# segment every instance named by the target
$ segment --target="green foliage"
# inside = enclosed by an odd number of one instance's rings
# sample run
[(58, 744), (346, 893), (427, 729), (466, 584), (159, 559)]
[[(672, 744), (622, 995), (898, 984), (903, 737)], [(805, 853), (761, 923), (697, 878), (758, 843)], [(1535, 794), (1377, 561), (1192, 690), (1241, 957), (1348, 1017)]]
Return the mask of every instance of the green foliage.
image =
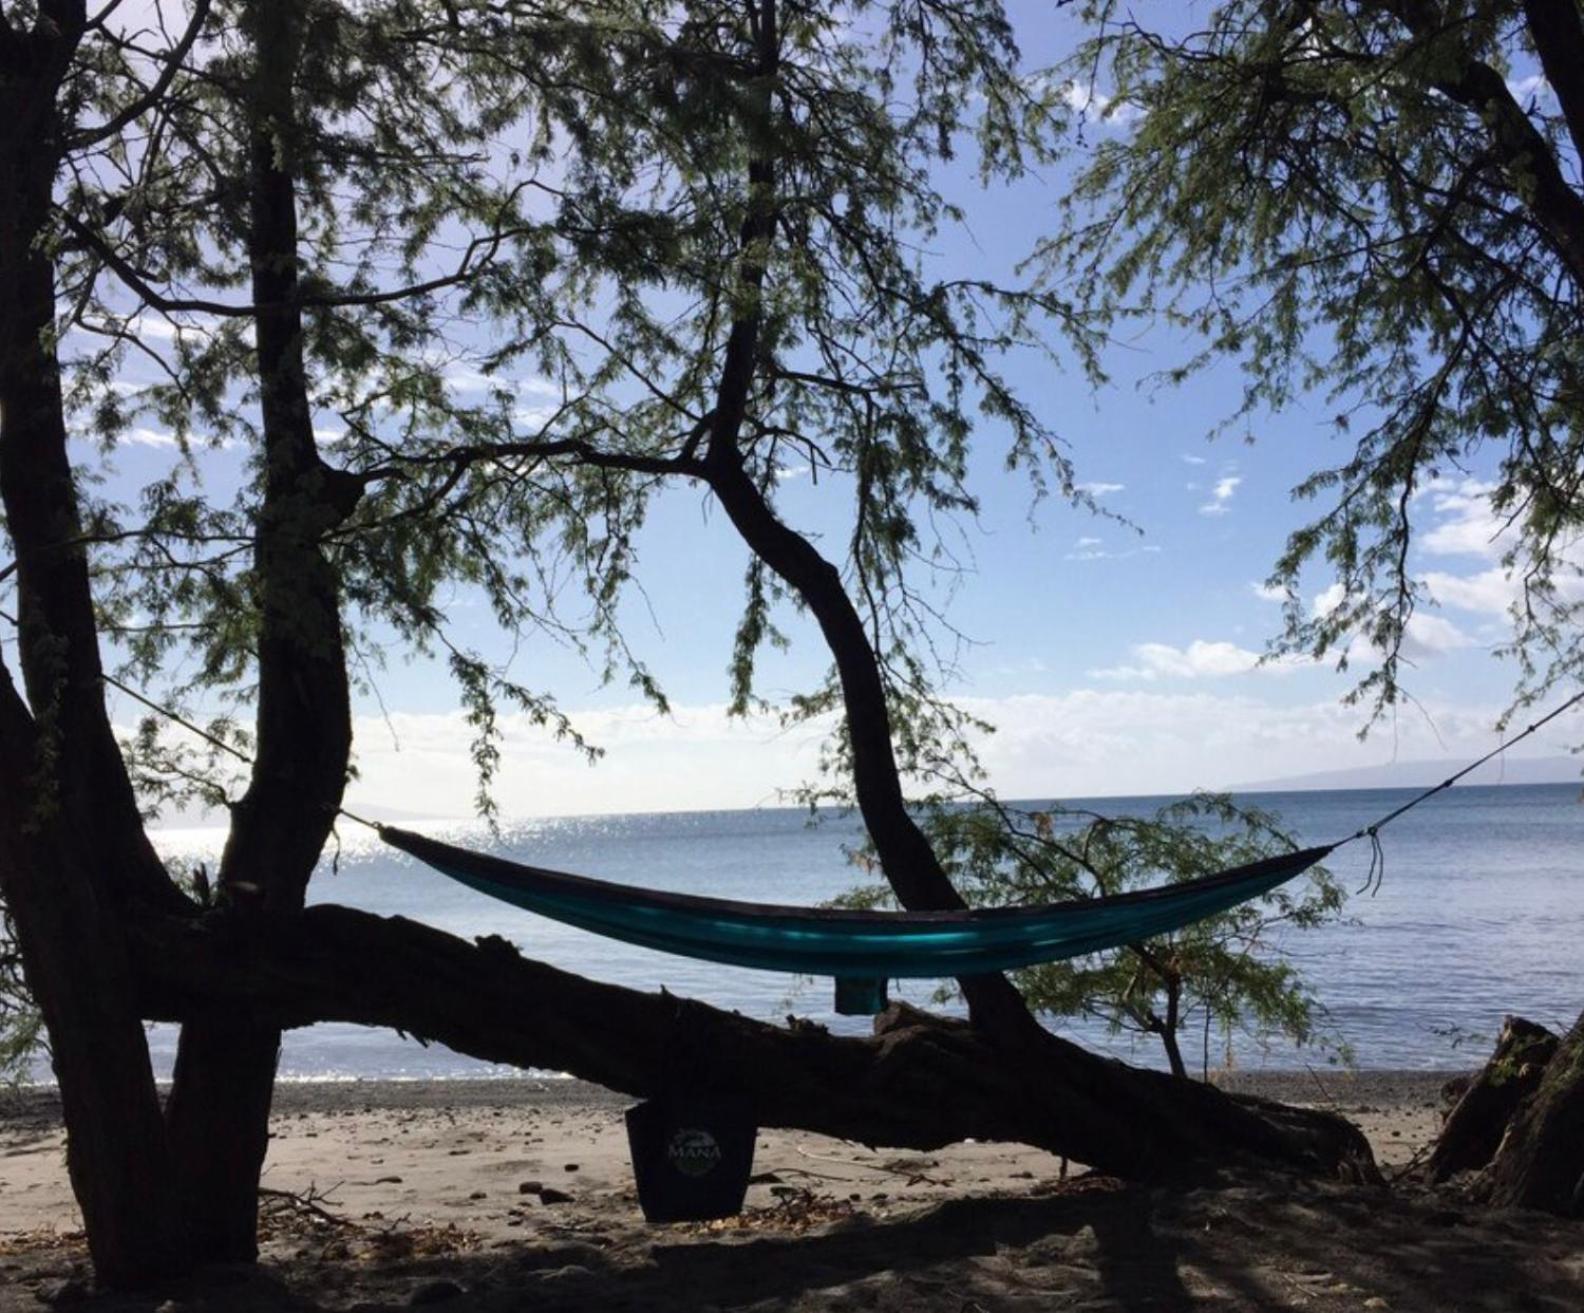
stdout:
[[(387, 659), (440, 658), (472, 723), (483, 810), (488, 810), (497, 704), (513, 704), (583, 747), (551, 700), (453, 637), (450, 606), (481, 598), (514, 645), (545, 636), (583, 651), (604, 679), (624, 678), (663, 711), (665, 697), (617, 624), (651, 495), (692, 456), (722, 403), (720, 378), (737, 324), (758, 323), (737, 444), (746, 470), (769, 502), (794, 464), (850, 502), (843, 560), (899, 704), (929, 705), (940, 616), (910, 575), (961, 569), (932, 525), (977, 504), (965, 481), (971, 440), (993, 433), (1036, 487), (1084, 503), (1057, 435), (1002, 376), (1004, 357), (1071, 340), (1079, 367), (1095, 374), (1094, 339), (1060, 296), (934, 272), (928, 243), (962, 216), (938, 191), (931, 170), (971, 149), (986, 180), (1011, 178), (1050, 157), (1051, 100), (1023, 75), (1008, 21), (995, 0), (869, 4), (444, 3), (404, 0), (359, 7), (295, 0), (283, 12), (296, 63), (288, 97), (259, 82), (250, 26), (262, 10), (244, 0), (222, 0), (151, 112), (105, 137), (86, 133), (68, 161), (58, 240), (64, 340), (103, 344), (69, 352), (72, 409), (108, 459), (141, 426), (171, 434), (172, 467), (132, 504), (90, 506), (97, 604), (126, 676), (185, 707), (200, 695), (235, 717), (250, 703), (260, 595), (252, 544), (264, 471), (256, 455), (239, 487), (207, 480), (206, 448), (259, 451), (246, 251), (248, 139), (261, 121), (295, 176), (307, 378), (327, 477), (358, 490), (356, 510), (328, 535), (357, 682), (373, 689)], [(148, 37), (106, 25), (86, 47), (71, 93), (83, 116), (112, 121), (142, 86)], [(732, 708), (756, 706), (755, 656), (779, 637), (780, 583), (755, 564), (729, 667)], [(151, 805), (173, 748), (139, 745)], [(159, 381), (128, 388), (129, 365)]]
[[(1184, 1043), (1214, 1034), (1229, 1061), (1237, 1034), (1261, 1042), (1280, 1035), (1298, 1045), (1318, 1045), (1347, 1061), (1347, 1046), (1326, 1030), (1323, 1011), (1292, 962), (1281, 954), (1280, 939), (1288, 933), (1338, 921), (1346, 893), (1325, 867), (1315, 867), (1300, 884), (1288, 886), (1149, 942), (1018, 971), (1014, 979), (1032, 1007), (1051, 1016), (1098, 1018), (1114, 1032), (1159, 1039), (1175, 1072), (1185, 1075)], [(1110, 895), (1155, 884), (1184, 882), (1296, 849), (1274, 814), (1238, 805), (1225, 795), (1201, 793), (1163, 807), (1148, 817), (1114, 816), (1059, 806), (1035, 810), (1012, 807), (983, 792), (968, 801), (931, 801), (922, 810), (921, 821), (956, 886), (971, 905), (985, 907), (1026, 905)], [(872, 904), (883, 891), (865, 889), (848, 901)]]
[[(1577, 181), (1581, 142), (1553, 98), (1509, 86), (1508, 72), (1532, 69), (1541, 37), (1516, 0), (1457, 0), (1449, 4), (1229, 0), (1188, 16), (1094, 0), (1081, 7), (1095, 34), (1056, 76), (1105, 84), (1113, 130), (1099, 135), (1040, 263), (1083, 307), (1112, 321), (1159, 316), (1198, 335), (1200, 350), (1161, 377), (1170, 385), (1225, 357), (1244, 369), (1243, 405), (1226, 422), (1253, 435), (1262, 415), (1306, 402), (1330, 409), (1347, 457), (1305, 478), (1295, 495), (1321, 504), (1318, 515), (1293, 533), (1269, 580), (1288, 592), (1284, 633), (1275, 648), (1365, 664), (1356, 693), (1378, 711), (1397, 701), (1414, 613), (1432, 594), (1408, 560), (1432, 480), (1477, 473), (1503, 523), (1522, 704), (1584, 676), (1578, 546), (1584, 511), (1584, 191)], [(1341, 593), (1331, 610), (1311, 610), (1300, 596), (1301, 575), (1321, 562)]]

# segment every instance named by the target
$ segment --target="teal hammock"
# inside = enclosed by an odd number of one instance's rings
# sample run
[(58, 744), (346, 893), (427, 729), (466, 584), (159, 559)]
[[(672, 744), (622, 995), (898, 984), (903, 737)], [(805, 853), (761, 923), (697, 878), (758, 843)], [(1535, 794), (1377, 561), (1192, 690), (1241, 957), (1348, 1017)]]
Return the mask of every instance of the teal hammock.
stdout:
[(1309, 848), (1193, 880), (1145, 890), (1038, 906), (929, 912), (892, 912), (776, 906), (655, 891), (549, 870), (465, 850), (395, 827), (379, 826), (379, 834), (388, 843), (476, 891), (577, 928), (647, 948), (721, 964), (837, 978), (837, 1011), (869, 1014), (884, 1005), (886, 980), (973, 975), (1021, 968), (1147, 940), (1228, 909), (1280, 886), (1323, 859), (1337, 845)]

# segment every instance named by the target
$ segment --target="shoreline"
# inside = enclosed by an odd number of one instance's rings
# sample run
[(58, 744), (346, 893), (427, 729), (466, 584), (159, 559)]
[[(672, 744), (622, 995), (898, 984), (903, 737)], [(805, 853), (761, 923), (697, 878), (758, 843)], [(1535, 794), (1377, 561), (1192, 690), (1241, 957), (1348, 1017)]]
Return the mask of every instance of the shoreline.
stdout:
[[(288, 1115), (367, 1111), (498, 1109), (503, 1110), (573, 1109), (621, 1110), (638, 1099), (573, 1077), (524, 1074), (519, 1077), (371, 1078), (279, 1078), (275, 1084), (274, 1113)], [(1359, 1070), (1320, 1068), (1211, 1072), (1210, 1083), (1227, 1091), (1310, 1107), (1332, 1107), (1337, 1111), (1379, 1109), (1388, 1106), (1440, 1108), (1444, 1084), (1474, 1071), (1466, 1067), (1441, 1070), (1401, 1069)], [(52, 1084), (0, 1089), (0, 1129), (13, 1129), (20, 1124), (60, 1124), (59, 1088)], [(169, 1082), (158, 1083), (162, 1097), (169, 1089)]]

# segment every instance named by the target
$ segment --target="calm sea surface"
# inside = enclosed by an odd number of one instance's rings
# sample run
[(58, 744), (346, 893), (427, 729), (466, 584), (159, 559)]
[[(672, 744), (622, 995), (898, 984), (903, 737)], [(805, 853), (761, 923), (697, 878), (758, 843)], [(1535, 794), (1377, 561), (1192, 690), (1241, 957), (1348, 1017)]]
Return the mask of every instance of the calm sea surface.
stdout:
[[(1275, 946), (1300, 969), (1363, 1068), (1446, 1068), (1467, 1065), (1482, 1053), (1507, 1011), (1565, 1028), (1584, 1006), (1578, 947), (1584, 943), (1584, 813), (1577, 785), (1456, 788), (1401, 818), (1384, 833), (1387, 866), (1379, 894), (1350, 900), (1347, 924), (1285, 934)], [(568, 818), (520, 823), (505, 833), (498, 851), (542, 865), (650, 887), (758, 901), (815, 905), (855, 882), (843, 852), (860, 838), (855, 822), (831, 817), (812, 827), (801, 810), (765, 810)], [(358, 834), (333, 871), (326, 865), (311, 885), (311, 898), (419, 920), (460, 935), (502, 934), (529, 956), (615, 984), (688, 995), (768, 1021), (795, 1012), (852, 1034), (867, 1029), (867, 1019), (833, 1017), (829, 984), (675, 958), (594, 937), (487, 899)], [(296, 1078), (421, 1078), (510, 1074), (497, 1068), (384, 1032), (328, 1023), (292, 1033), (285, 1042), (281, 1073)], [(1247, 800), (1280, 812), (1287, 826), (1307, 843), (1333, 842), (1412, 796), (1408, 791), (1361, 790), (1253, 795)], [(1246, 1036), (1232, 1036), (1230, 1061), (1243, 1067), (1291, 1067), (1327, 1061), (1324, 1051), (1261, 1046)], [(1139, 1062), (1158, 1062), (1157, 1049), (1085, 1024), (1053, 1019), (1054, 1028)], [(160, 837), (166, 856), (213, 860), (214, 835), (171, 830)], [(1364, 882), (1369, 857), (1367, 844), (1352, 844), (1329, 863), (1350, 889)], [(1109, 798), (1091, 804), (1108, 814), (1148, 813), (1165, 800)], [(175, 1031), (157, 1026), (151, 1037), (159, 1074), (168, 1076)], [(459, 843), (491, 846), (476, 826), (424, 828)], [(908, 982), (902, 994), (924, 1001), (932, 991), (929, 982)], [(1210, 1064), (1226, 1063), (1226, 1044), (1216, 1040)]]

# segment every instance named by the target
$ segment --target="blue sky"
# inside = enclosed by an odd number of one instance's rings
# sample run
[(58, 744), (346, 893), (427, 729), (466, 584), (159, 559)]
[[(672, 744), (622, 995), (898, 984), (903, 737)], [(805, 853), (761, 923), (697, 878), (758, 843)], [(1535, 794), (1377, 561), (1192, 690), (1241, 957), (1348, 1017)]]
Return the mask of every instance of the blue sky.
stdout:
[[(1503, 611), (1511, 595), (1479, 473), (1427, 489), (1417, 501), (1423, 530), (1412, 563), (1446, 604), (1417, 622), (1409, 687), (1419, 703), (1359, 742), (1366, 714), (1338, 702), (1356, 677), (1295, 661), (1257, 668), (1254, 661), (1279, 625), (1279, 608), (1259, 587), (1303, 511), (1288, 490), (1316, 466), (1343, 456), (1323, 400), (1256, 421), (1256, 442), (1206, 435), (1236, 407), (1241, 385), (1235, 364), (1218, 365), (1179, 389), (1152, 390), (1144, 380), (1181, 359), (1190, 345), (1155, 328), (1107, 352), (1111, 384), (1096, 392), (1077, 374), (1031, 357), (1011, 364), (1011, 377), (1069, 443), (1082, 482), (1128, 525), (1051, 501), (1033, 509), (1027, 484), (1003, 471), (996, 433), (981, 436), (972, 477), (983, 515), (946, 531), (972, 573), (932, 585), (966, 639), (949, 691), (1001, 730), (981, 746), (992, 783), (1010, 797), (1173, 792), (1394, 759), (1472, 756), (1487, 750), (1517, 671), (1491, 654), (1508, 630)], [(768, 720), (729, 723), (723, 714), (729, 653), (746, 556), (724, 516), (696, 490), (680, 487), (658, 501), (640, 545), (642, 592), (626, 608), (629, 637), (675, 703), (672, 717), (659, 717), (622, 685), (604, 686), (575, 654), (546, 640), (522, 648), (512, 661), (513, 677), (551, 692), (607, 756), (593, 768), (531, 726), (508, 718), (498, 796), (506, 815), (746, 806), (772, 802), (812, 771), (821, 727), (784, 731)], [(349, 802), (429, 815), (466, 815), (473, 789), (466, 734), (443, 672), (421, 663), (393, 666), (357, 708), (358, 779)], [(986, 194), (956, 175), (940, 181), (969, 211), (968, 231), (941, 235), (931, 254), (940, 269), (1000, 276), (1053, 225), (1063, 182), (1059, 172)], [(792, 653), (766, 655), (762, 688), (771, 697), (809, 688), (828, 662), (811, 626), (787, 612)], [(172, 457), (162, 433), (150, 428), (119, 448), (110, 490), (127, 491), (164, 471)], [(792, 470), (782, 486), (783, 512), (795, 526), (828, 530), (837, 489)], [(458, 595), (452, 609), (461, 637), (503, 662), (508, 655), (477, 600)], [(1043, 4), (1018, 20), (1033, 64), (1056, 52), (1067, 35)], [(219, 449), (200, 457), (214, 489), (236, 478), (242, 455)], [(1580, 736), (1577, 716), (1564, 719), (1526, 752), (1559, 753)], [(1307, 599), (1323, 606), (1329, 578), (1310, 578)], [(116, 712), (129, 725), (137, 711), (128, 703)], [(536, 383), (522, 378), (525, 404)]]

